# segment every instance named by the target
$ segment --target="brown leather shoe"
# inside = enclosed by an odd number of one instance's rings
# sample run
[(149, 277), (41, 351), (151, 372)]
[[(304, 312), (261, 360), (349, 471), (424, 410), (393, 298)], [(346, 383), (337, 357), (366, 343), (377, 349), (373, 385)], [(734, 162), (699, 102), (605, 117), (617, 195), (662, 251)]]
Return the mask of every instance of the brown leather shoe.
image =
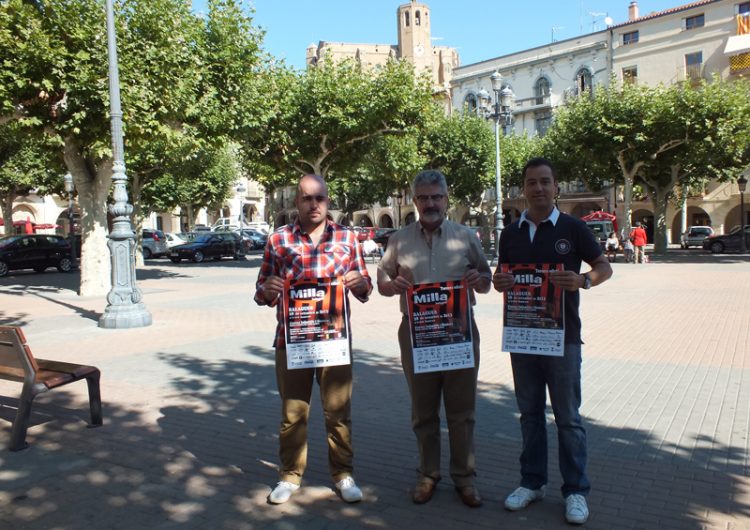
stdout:
[(476, 487), (471, 485), (466, 485), (468, 486), (456, 487), (456, 491), (464, 504), (470, 507), (478, 507), (482, 505), (482, 500)]
[(420, 480), (417, 484), (414, 490), (412, 498), (415, 504), (423, 504), (428, 502), (431, 498), (437, 483), (429, 480)]

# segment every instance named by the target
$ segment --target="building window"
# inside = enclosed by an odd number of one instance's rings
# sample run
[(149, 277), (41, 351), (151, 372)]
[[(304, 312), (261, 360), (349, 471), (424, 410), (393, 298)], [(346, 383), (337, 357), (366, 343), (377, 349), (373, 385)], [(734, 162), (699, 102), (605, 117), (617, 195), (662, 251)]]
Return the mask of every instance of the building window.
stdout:
[(537, 113), (535, 116), (535, 125), (536, 133), (540, 136), (544, 136), (548, 130), (551, 124), (552, 120), (551, 114), (548, 112), (543, 113)]
[(415, 26), (420, 26), (421, 24), (421, 13), (418, 9), (415, 13)]
[(704, 14), (699, 14), (701, 15), (697, 15), (690, 17), (685, 18), (685, 30), (690, 30), (702, 27), (704, 26)]
[(470, 94), (465, 97), (464, 102), (464, 108), (466, 112), (473, 114), (477, 114), (478, 110), (477, 98), (474, 94)]
[(410, 14), (407, 10), (405, 13), (404, 11), (404, 18), (405, 26), (408, 27), (410, 26)]
[(702, 75), (702, 52), (696, 52), (685, 55), (685, 69), (686, 79), (693, 81), (700, 80)]
[(626, 67), (622, 69), (622, 73), (623, 83), (628, 84), (633, 84), (633, 85), (637, 84), (637, 79), (638, 75), (637, 70), (637, 66), (629, 66), (631, 67)]
[(592, 76), (591, 71), (587, 68), (581, 68), (576, 75), (576, 90), (577, 94), (581, 94), (586, 91), (593, 92), (592, 81)]
[(624, 45), (629, 45), (637, 43), (639, 40), (639, 31), (635, 31), (623, 34), (622, 37), (623, 38), (622, 43)]
[(535, 82), (535, 87), (536, 105), (541, 105), (545, 103), (545, 98), (549, 96), (550, 92), (550, 85), (549, 80), (545, 77), (541, 77)]

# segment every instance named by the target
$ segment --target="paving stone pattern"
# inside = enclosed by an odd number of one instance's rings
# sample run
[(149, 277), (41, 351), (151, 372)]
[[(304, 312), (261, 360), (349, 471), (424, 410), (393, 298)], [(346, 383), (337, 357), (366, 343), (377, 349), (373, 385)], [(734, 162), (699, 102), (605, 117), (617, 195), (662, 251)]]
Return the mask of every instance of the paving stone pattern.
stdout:
[[(479, 296), (475, 310), (482, 342), (476, 432), (478, 487), (486, 503), (474, 510), (461, 504), (447, 474), (447, 431), (443, 431), (444, 476), (431, 503), (417, 507), (409, 500), (417, 463), (416, 445), (410, 428), (408, 394), (399, 359), (396, 330), (400, 317), (396, 300), (373, 295), (367, 305), (352, 301), (355, 378), (353, 410), (356, 479), (366, 495), (362, 504), (346, 505), (334, 493), (327, 468), (325, 432), (316, 389), (310, 421), (308, 467), (302, 487), (287, 505), (271, 506), (265, 500), (276, 480), (279, 410), (271, 346), (276, 312), (255, 305), (251, 298), (260, 258), (255, 254), (246, 261), (175, 265), (155, 259), (137, 273), (154, 325), (138, 330), (101, 330), (95, 325), (105, 306), (101, 298), (84, 299), (75, 294), (76, 275), (17, 273), (0, 280), (0, 323), (21, 324), (37, 357), (93, 364), (101, 368), (105, 427), (87, 430), (86, 389), (82, 382), (38, 397), (28, 437), (31, 448), (17, 453), (0, 450), (0, 529), (159, 528), (296, 529), (481, 528), (551, 529), (565, 527), (553, 417), (549, 413), (550, 479), (547, 498), (518, 513), (503, 510), (503, 497), (517, 485), (520, 435), (508, 355), (500, 351), (501, 299), (497, 293)], [(676, 257), (642, 265), (616, 263), (613, 280), (581, 295), (584, 327), (583, 408), (589, 439), (589, 467), (592, 483), (588, 529), (750, 529), (750, 485), (748, 459), (750, 420), (750, 261), (737, 256), (718, 258), (679, 252)], [(8, 440), (20, 386), (0, 380), (0, 441)]]

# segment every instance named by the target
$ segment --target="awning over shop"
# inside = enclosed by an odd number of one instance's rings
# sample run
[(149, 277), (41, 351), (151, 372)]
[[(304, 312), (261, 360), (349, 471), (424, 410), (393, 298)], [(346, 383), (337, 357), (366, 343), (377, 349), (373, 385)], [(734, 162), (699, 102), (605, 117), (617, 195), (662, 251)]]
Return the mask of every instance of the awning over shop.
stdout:
[(748, 52), (750, 52), (750, 33), (745, 35), (740, 35), (730, 36), (727, 41), (724, 51), (724, 55), (730, 56)]

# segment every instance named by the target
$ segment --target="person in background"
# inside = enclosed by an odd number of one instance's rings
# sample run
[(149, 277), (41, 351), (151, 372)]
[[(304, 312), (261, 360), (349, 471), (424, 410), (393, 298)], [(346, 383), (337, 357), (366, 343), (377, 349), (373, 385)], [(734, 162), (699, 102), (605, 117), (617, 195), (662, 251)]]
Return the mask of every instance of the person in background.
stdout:
[(633, 244), (635, 252), (634, 259), (634, 263), (644, 263), (646, 259), (645, 254), (645, 247), (647, 243), (647, 234), (643, 227), (641, 222), (636, 222), (635, 228), (630, 232), (629, 237)]
[(606, 254), (609, 262), (615, 262), (616, 260), (617, 251), (620, 245), (619, 241), (615, 232), (613, 231), (609, 233), (609, 234), (605, 244), (606, 248)]

